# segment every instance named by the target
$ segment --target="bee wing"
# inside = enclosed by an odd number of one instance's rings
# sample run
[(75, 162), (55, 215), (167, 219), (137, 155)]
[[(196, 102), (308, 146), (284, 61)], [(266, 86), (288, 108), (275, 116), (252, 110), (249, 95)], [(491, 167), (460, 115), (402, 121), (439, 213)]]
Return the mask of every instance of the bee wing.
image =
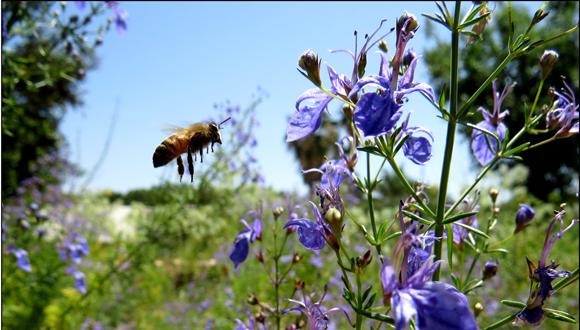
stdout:
[(162, 128), (161, 130), (164, 132), (169, 133), (174, 133), (186, 130), (188, 128), (180, 126), (171, 124), (165, 124)]

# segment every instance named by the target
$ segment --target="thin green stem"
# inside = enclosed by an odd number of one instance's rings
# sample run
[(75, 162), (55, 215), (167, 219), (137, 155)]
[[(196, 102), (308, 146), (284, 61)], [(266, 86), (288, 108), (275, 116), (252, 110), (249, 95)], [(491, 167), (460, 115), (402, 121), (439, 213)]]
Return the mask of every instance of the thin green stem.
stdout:
[(464, 116), (480, 94), (482, 93), (501, 72), (504, 68), (515, 56), (512, 54), (508, 54), (490, 75), (481, 85), (461, 107), (458, 113), (457, 118), (463, 118)]
[[(378, 239), (377, 236), (377, 232), (374, 213), (373, 199), (372, 195), (375, 183), (376, 182), (370, 182), (371, 178), (370, 159), (370, 153), (367, 153), (367, 185), (368, 183), (367, 192), (367, 196), (369, 211), (369, 217), (370, 217), (373, 234), (373, 238), (376, 243)], [(378, 255), (381, 255), (381, 247), (379, 243), (375, 245)]]
[[(457, 121), (458, 107), (458, 78), (459, 56), (459, 38), (460, 32), (458, 28), (460, 17), (460, 12), (461, 2), (457, 1), (455, 7), (453, 27), (452, 31), (451, 54), (451, 60), (450, 103), (450, 117), (448, 122), (446, 143), (442, 170), (439, 188), (439, 192), (437, 208), (437, 212), (435, 220), (435, 237), (443, 237), (444, 226), (443, 221), (445, 217), (445, 206), (447, 195), (447, 191), (451, 166)], [(442, 250), (442, 240), (435, 240), (434, 247), (435, 261), (441, 260)], [(439, 266), (432, 276), (434, 281), (438, 280), (440, 276), (440, 270)]]
[(280, 281), (279, 272), (279, 259), (282, 252), (278, 250), (277, 243), (277, 229), (275, 224), (274, 227), (273, 233), (274, 255), (275, 277), (274, 285), (275, 293), (275, 307), (276, 329), (280, 330), (280, 322), (281, 317), (280, 313), (279, 290)]
[(533, 116), (537, 103), (539, 99), (540, 94), (544, 84), (545, 79), (541, 79), (540, 83), (539, 84), (533, 104), (529, 114), (528, 118), (526, 118), (526, 121), (529, 122)]
[(429, 206), (424, 203), (423, 199), (419, 197), (415, 190), (411, 185), (404, 174), (398, 166), (393, 157), (386, 158), (397, 176), (403, 184), (407, 190), (420, 205), (431, 218), (435, 218), (435, 214), (429, 207)]
[(483, 178), (490, 169), (496, 164), (499, 159), (496, 155), (488, 165), (484, 167), (478, 175), (473, 183), (466, 189), (462, 193), (460, 197), (454, 202), (450, 208), (448, 208), (444, 215), (444, 218), (448, 218), (451, 214), (457, 207), (467, 196), (477, 185)]

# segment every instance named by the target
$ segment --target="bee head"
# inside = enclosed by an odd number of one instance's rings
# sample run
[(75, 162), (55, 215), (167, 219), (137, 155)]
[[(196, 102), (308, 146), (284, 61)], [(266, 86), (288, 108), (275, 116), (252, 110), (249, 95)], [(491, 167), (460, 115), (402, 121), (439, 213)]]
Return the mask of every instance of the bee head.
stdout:
[(214, 123), (210, 123), (209, 125), (209, 129), (210, 135), (212, 142), (222, 144), (220, 131), (219, 126)]

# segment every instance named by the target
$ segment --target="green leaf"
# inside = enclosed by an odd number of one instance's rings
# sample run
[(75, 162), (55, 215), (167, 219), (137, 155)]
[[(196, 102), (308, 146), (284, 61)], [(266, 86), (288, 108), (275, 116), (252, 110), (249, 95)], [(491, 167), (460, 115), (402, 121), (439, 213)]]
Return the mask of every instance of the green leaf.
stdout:
[(469, 211), (471, 212), (467, 212), (456, 214), (446, 219), (444, 219), (442, 223), (444, 224), (453, 223), (459, 220), (473, 216), (478, 214), (478, 211)]
[(373, 305), (376, 298), (376, 292), (372, 294), (366, 304), (364, 305), (364, 309), (368, 309)]
[(428, 220), (421, 217), (417, 215), (412, 212), (406, 210), (402, 210), (403, 214), (408, 217), (414, 220), (424, 224), (429, 225), (433, 223), (433, 221)]
[(484, 251), (487, 253), (494, 254), (492, 253), (509, 254), (509, 250), (501, 248), (497, 248), (499, 249), (493, 249)]
[(482, 328), (482, 330), (492, 330), (500, 327), (510, 322), (516, 317), (519, 312), (520, 311), (516, 312), (506, 316), (498, 321), (486, 327)]
[(520, 302), (521, 301), (507, 300), (501, 300), (500, 303), (506, 306), (516, 308), (520, 308), (518, 309), (524, 308), (526, 307), (526, 303)]
[(544, 310), (546, 317), (554, 319), (560, 321), (574, 324), (576, 323), (576, 319), (570, 314), (562, 311), (545, 308), (544, 309)]
[(401, 231), (398, 231), (389, 235), (383, 239), (382, 238), (381, 244), (392, 239), (399, 237), (403, 234), (402, 233)]
[(452, 226), (450, 225), (446, 225), (445, 227), (447, 234), (447, 242), (446, 240), (447, 246), (447, 257), (450, 270), (454, 269), (453, 268), (453, 235)]
[(362, 299), (359, 303), (362, 304), (368, 297), (368, 296), (370, 293), (372, 289), (372, 285), (370, 286), (363, 292)]
[(464, 23), (459, 26), (460, 29), (463, 29), (470, 26), (475, 24), (482, 20), (487, 18), (491, 13), (489, 11), (488, 13), (481, 15)]
[(485, 3), (481, 3), (480, 5), (472, 9), (470, 13), (469, 11), (467, 18), (466, 16), (462, 21), (462, 25), (466, 23), (465, 22), (472, 20), (482, 9), (482, 8), (487, 5)]
[(456, 222), (455, 225), (458, 225), (479, 236), (489, 239), (489, 236), (483, 232), (479, 230), (468, 225), (464, 224), (460, 222)]
[(530, 142), (526, 142), (505, 152), (504, 155), (506, 157), (516, 154), (528, 148), (530, 144)]

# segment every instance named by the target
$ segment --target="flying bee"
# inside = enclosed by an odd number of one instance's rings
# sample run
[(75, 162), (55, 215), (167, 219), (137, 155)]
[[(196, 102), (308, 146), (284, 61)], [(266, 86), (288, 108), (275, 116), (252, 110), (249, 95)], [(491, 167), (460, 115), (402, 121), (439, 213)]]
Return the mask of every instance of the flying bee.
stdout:
[(179, 128), (171, 135), (158, 145), (153, 155), (153, 164), (154, 168), (166, 165), (174, 159), (177, 158), (178, 173), (181, 183), (184, 172), (184, 164), (181, 155), (187, 152), (188, 171), (191, 177), (191, 182), (193, 182), (194, 166), (193, 168), (194, 156), (196, 160), (198, 152), (202, 163), (203, 161), (203, 149), (206, 148), (208, 154), (210, 146), (213, 153), (213, 147), (215, 143), (222, 144), (220, 132), (221, 126), (232, 117), (229, 117), (217, 125), (213, 122), (207, 123), (196, 123), (186, 128)]

